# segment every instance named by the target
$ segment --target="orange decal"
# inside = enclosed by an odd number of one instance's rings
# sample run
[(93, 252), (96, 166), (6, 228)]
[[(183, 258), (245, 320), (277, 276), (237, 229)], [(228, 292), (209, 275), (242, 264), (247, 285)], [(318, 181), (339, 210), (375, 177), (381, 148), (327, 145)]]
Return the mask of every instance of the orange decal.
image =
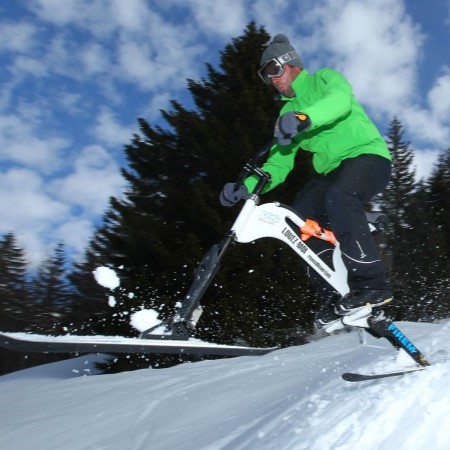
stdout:
[(307, 219), (304, 226), (300, 228), (301, 234), (301, 239), (305, 241), (311, 237), (315, 237), (319, 239), (324, 240), (331, 243), (331, 244), (336, 245), (337, 241), (332, 231), (324, 229), (315, 221), (310, 219)]

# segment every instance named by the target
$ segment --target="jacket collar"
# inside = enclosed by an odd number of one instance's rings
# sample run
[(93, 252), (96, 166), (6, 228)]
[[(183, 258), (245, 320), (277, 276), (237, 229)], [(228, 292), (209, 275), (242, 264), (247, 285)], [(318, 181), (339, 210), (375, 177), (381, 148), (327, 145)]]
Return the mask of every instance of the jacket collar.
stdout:
[(291, 86), (295, 94), (294, 98), (290, 98), (282, 96), (280, 98), (284, 101), (289, 101), (295, 99), (295, 98), (300, 96), (303, 89), (304, 83), (306, 79), (309, 75), (309, 73), (307, 69), (303, 68), (296, 78), (295, 78), (291, 84)]

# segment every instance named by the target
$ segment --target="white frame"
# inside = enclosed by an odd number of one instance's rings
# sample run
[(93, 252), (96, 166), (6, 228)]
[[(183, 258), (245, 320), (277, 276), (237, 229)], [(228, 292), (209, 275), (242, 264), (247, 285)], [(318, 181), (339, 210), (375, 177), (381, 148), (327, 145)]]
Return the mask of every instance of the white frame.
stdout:
[[(277, 202), (258, 205), (259, 197), (253, 194), (246, 201), (231, 229), (234, 233), (236, 242), (248, 243), (261, 238), (271, 237), (283, 241), (314, 270), (318, 273), (342, 296), (349, 292), (347, 280), (347, 270), (343, 262), (339, 243), (334, 244), (333, 255), (333, 269), (326, 264), (308, 245), (308, 243), (292, 231), (285, 220), (289, 219), (301, 228), (305, 225), (305, 221), (298, 216), (295, 212)], [(309, 239), (316, 239), (315, 236)]]

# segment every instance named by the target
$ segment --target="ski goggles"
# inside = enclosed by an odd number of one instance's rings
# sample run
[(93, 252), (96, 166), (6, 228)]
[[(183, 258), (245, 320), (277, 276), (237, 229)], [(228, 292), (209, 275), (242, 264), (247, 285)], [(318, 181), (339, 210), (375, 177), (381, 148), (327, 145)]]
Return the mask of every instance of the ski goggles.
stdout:
[(298, 54), (294, 51), (290, 51), (278, 57), (269, 60), (258, 70), (258, 74), (264, 83), (270, 84), (272, 78), (276, 78), (282, 76), (284, 72), (285, 68), (285, 64), (291, 61), (296, 59), (300, 59)]

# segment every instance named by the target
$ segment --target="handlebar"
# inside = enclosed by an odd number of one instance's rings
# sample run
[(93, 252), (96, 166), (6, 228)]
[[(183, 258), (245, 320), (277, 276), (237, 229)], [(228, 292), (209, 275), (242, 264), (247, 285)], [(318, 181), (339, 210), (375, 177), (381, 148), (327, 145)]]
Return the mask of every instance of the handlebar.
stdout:
[(271, 178), (270, 174), (265, 172), (258, 167), (262, 160), (269, 152), (275, 141), (272, 139), (261, 148), (254, 156), (254, 157), (245, 164), (241, 172), (237, 181), (237, 186), (241, 186), (246, 178), (250, 175), (256, 175), (259, 179), (257, 184), (252, 193), (256, 195), (260, 195), (265, 185), (269, 182)]

